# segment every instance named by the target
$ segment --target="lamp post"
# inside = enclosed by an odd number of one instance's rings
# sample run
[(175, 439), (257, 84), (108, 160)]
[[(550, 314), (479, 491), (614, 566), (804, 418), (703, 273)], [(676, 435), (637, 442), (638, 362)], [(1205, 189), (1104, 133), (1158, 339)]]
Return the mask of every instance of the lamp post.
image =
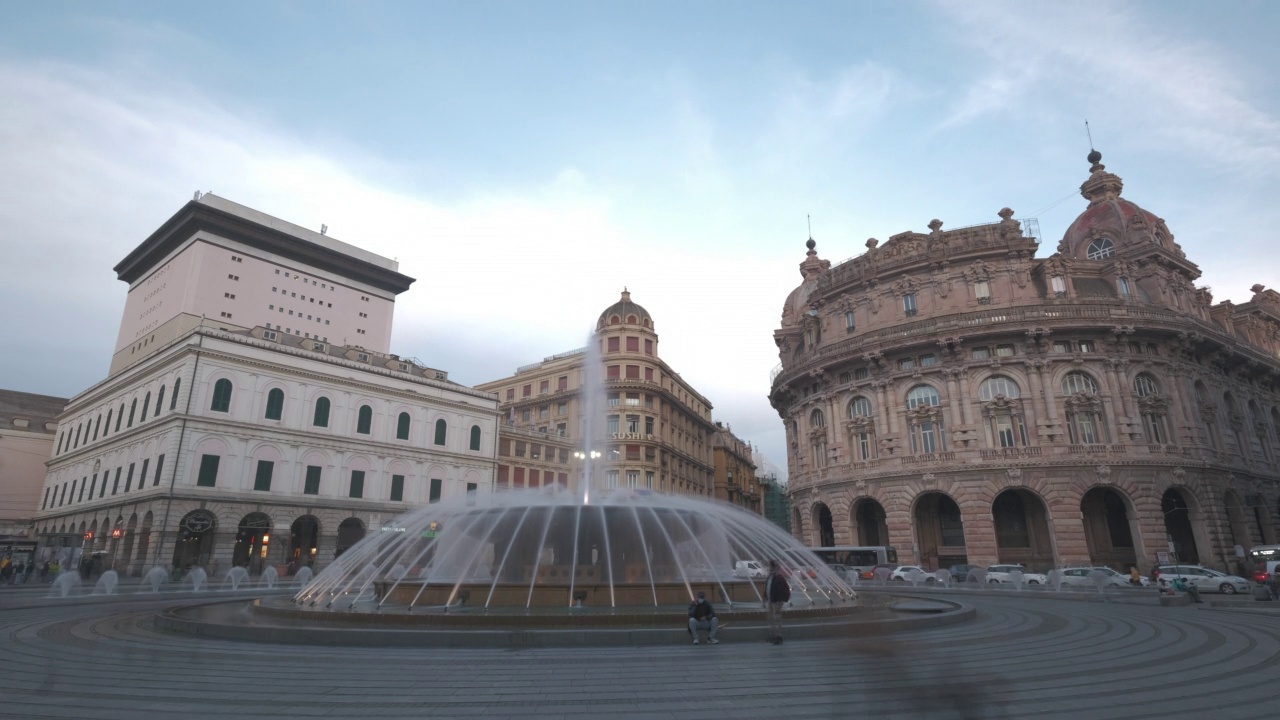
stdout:
[(600, 458), (603, 454), (598, 451), (592, 450), (580, 450), (573, 453), (574, 457), (583, 462), (582, 498), (585, 505), (589, 502), (590, 490), (590, 486), (589, 461)]

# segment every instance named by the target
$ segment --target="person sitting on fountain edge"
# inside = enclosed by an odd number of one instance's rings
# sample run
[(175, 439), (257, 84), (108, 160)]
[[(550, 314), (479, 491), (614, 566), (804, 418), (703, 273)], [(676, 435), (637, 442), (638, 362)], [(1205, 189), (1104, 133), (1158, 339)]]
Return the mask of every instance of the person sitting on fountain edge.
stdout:
[(689, 631), (693, 637), (692, 644), (699, 644), (699, 630), (708, 630), (708, 644), (718, 644), (716, 637), (718, 626), (718, 618), (714, 609), (706, 599), (704, 592), (699, 591), (695, 601), (691, 602), (688, 613), (689, 619)]

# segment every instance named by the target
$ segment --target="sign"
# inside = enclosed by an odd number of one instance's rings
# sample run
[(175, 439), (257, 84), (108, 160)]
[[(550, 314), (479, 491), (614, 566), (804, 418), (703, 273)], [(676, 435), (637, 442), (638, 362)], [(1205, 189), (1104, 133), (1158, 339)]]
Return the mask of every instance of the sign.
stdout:
[(84, 540), (93, 540), (95, 536), (95, 532), (91, 530), (84, 533)]
[(184, 528), (193, 533), (203, 532), (212, 528), (215, 522), (214, 517), (209, 513), (205, 511), (197, 511), (188, 516), (182, 524)]
[(397, 532), (401, 533), (406, 532), (406, 528), (402, 526), (397, 525), (393, 523), (393, 524), (384, 525), (380, 528), (382, 532)]
[(118, 539), (123, 537), (124, 532), (122, 528), (112, 528), (110, 537), (114, 539)]
[(1165, 565), (1170, 563), (1170, 554), (1166, 552), (1157, 552), (1157, 564), (1161, 565)]
[(655, 436), (640, 433), (611, 433), (611, 439), (616, 440), (646, 440), (653, 441)]

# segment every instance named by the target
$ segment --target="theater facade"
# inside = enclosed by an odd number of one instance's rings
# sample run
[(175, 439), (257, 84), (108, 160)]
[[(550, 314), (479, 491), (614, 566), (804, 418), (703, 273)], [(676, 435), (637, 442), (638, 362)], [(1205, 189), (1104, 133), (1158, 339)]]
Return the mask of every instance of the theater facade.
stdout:
[(772, 379), (770, 398), (786, 427), (794, 533), (808, 545), (893, 545), (903, 560), (932, 568), (1020, 562), (1034, 569), (1086, 564), (1143, 569), (1167, 559), (1242, 572), (1240, 553), (1254, 545), (1276, 543), (1280, 508), (1280, 294), (1255, 284), (1248, 303), (1216, 302), (1163, 219), (1122, 196), (1123, 181), (1105, 168), (1095, 150), (1081, 193), (1089, 203), (1048, 257), (1041, 257), (1037, 230), (1005, 207), (991, 224), (949, 230), (934, 219), (927, 233), (909, 232), (866, 243), (867, 252), (837, 265), (819, 257), (813, 239), (800, 270), (804, 281), (787, 298), (775, 338), (782, 360)]

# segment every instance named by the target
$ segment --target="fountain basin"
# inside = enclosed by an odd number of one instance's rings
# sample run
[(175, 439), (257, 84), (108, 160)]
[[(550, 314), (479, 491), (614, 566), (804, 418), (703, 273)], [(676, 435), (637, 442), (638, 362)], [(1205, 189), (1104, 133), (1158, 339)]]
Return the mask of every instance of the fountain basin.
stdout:
[(452, 585), (426, 585), (421, 581), (378, 581), (374, 583), (375, 600), (386, 605), (420, 608), (457, 603), (460, 598), (467, 605), (506, 607), (565, 607), (579, 603), (585, 607), (632, 607), (675, 606), (688, 602), (692, 593), (704, 592), (709, 601), (715, 604), (761, 603), (764, 593), (763, 582), (753, 583), (743, 580), (721, 582), (700, 580), (683, 583), (614, 583), (577, 580), (572, 586), (567, 582), (542, 581), (531, 587), (529, 583), (464, 583), (456, 588)]

